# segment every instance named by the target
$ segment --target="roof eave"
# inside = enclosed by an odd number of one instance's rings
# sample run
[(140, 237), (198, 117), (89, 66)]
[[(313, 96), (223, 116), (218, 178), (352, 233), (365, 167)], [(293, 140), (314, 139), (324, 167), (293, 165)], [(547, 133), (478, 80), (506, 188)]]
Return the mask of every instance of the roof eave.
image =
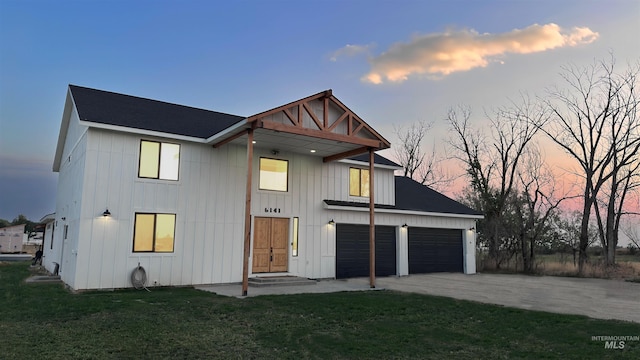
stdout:
[(55, 220), (55, 212), (53, 213), (51, 213), (44, 216), (40, 219), (39, 223), (44, 224), (51, 222)]
[(205, 143), (207, 139), (196, 137), (164, 132), (142, 129), (132, 127), (115, 125), (107, 124), (85, 120), (80, 120), (80, 124), (91, 128), (95, 128), (114, 131), (148, 136), (179, 140), (197, 143)]
[(62, 154), (64, 150), (64, 143), (65, 145), (71, 114), (75, 106), (71, 90), (68, 86), (68, 89), (64, 108), (62, 118), (58, 139), (57, 145), (52, 168), (53, 172), (59, 172), (61, 163)]
[(203, 141), (207, 144), (213, 144), (225, 139), (226, 137), (235, 135), (239, 130), (241, 130), (245, 128), (249, 128), (250, 126), (247, 121), (247, 119), (244, 119), (211, 136)]

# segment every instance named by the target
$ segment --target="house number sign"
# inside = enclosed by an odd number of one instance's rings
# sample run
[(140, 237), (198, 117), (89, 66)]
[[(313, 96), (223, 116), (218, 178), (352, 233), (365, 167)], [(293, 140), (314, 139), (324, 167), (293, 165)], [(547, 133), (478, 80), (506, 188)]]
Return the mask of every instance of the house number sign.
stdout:
[(265, 207), (264, 209), (265, 213), (281, 213), (281, 208), (271, 208)]

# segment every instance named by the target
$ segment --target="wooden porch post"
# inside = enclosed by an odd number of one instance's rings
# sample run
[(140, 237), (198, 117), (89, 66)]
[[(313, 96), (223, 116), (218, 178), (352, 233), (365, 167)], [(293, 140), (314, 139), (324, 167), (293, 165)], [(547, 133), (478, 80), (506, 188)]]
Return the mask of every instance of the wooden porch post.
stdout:
[(248, 134), (247, 147), (247, 160), (248, 166), (247, 170), (246, 191), (244, 233), (243, 271), (242, 296), (247, 296), (248, 288), (248, 281), (250, 248), (251, 226), (251, 202), (252, 180), (253, 147), (253, 129), (248, 129), (247, 134)]
[(374, 149), (369, 147), (369, 209), (370, 225), (369, 234), (370, 256), (370, 287), (375, 289), (375, 231), (374, 208)]

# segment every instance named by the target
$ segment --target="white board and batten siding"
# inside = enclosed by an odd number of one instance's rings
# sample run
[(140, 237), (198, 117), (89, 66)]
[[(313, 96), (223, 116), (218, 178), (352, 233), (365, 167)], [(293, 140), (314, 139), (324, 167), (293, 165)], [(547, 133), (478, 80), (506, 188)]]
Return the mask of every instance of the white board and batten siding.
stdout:
[(69, 113), (69, 122), (59, 167), (56, 209), (53, 225), (53, 237), (54, 247), (46, 246), (43, 250), (43, 264), (47, 270), (53, 272), (55, 268), (55, 263), (59, 264), (59, 273), (63, 281), (75, 289), (75, 271), (77, 256), (78, 240), (80, 236), (81, 212), (83, 197), (83, 181), (86, 162), (87, 136), (87, 127), (80, 124), (77, 112), (73, 106)]
[[(233, 282), (241, 278), (244, 201), (244, 179), (246, 172), (246, 152), (242, 147), (230, 146), (215, 150), (207, 145), (153, 138), (98, 129), (90, 129), (87, 153), (82, 221), (79, 234), (85, 239), (78, 250), (75, 287), (81, 289), (130, 287), (130, 273), (139, 264), (146, 269), (150, 285), (179, 285)], [(147, 253), (133, 252), (134, 213), (168, 213), (176, 215), (174, 253)], [(137, 178), (140, 139), (157, 140), (181, 144), (179, 181), (171, 181)], [(108, 208), (112, 216), (103, 217), (102, 212)]]
[[(368, 164), (351, 162), (342, 162), (336, 161), (327, 164), (323, 176), (323, 182), (326, 186), (327, 190), (325, 199), (354, 202), (364, 202), (368, 203), (369, 199), (365, 197), (355, 197), (349, 195), (349, 172), (350, 168), (368, 169)], [(376, 166), (374, 169), (374, 200), (376, 204), (395, 205), (395, 178), (393, 169), (385, 168)]]
[[(349, 196), (349, 168), (360, 166), (338, 162), (323, 163), (322, 158), (295, 153), (281, 152), (275, 157), (266, 149), (255, 149), (253, 170), (252, 216), (270, 216), (290, 219), (290, 238), (292, 233), (292, 217), (299, 217), (299, 253), (297, 257), (290, 256), (288, 273), (309, 278), (327, 278), (335, 276), (335, 235), (332, 231), (333, 226), (328, 225), (329, 220), (335, 217), (338, 222), (337, 215), (323, 207), (324, 200), (329, 199), (343, 201), (351, 201), (368, 202), (368, 198), (358, 198)], [(259, 190), (258, 183), (260, 157), (288, 160), (289, 166), (289, 191), (283, 192)], [(395, 199), (394, 192), (394, 175), (392, 169), (376, 168), (374, 172), (375, 180), (376, 202), (392, 205)]]
[[(180, 140), (166, 139), (81, 126), (74, 110), (72, 114), (61, 167), (56, 213), (54, 249), (45, 249), (45, 264), (51, 272), (55, 262), (61, 263), (60, 274), (65, 282), (75, 289), (120, 288), (131, 286), (130, 273), (140, 264), (147, 271), (148, 285), (166, 286), (241, 282), (242, 276), (245, 190), (247, 166), (247, 147), (230, 144), (215, 149), (208, 145)], [(288, 274), (312, 278), (335, 278), (336, 237), (335, 227), (327, 223), (332, 219), (338, 223), (368, 224), (368, 213), (360, 211), (329, 210), (324, 207), (324, 199), (368, 202), (368, 198), (349, 197), (349, 167), (368, 168), (368, 164), (337, 162), (323, 163), (321, 157), (283, 152), (275, 156), (267, 149), (256, 148), (254, 152), (251, 215), (289, 218), (291, 239), (294, 216), (299, 218), (299, 241), (298, 256), (292, 256), (289, 248)], [(174, 253), (133, 253), (134, 213), (168, 213), (176, 215)], [(141, 139), (181, 144), (179, 181), (172, 181), (138, 178), (139, 149)], [(376, 213), (376, 224), (396, 226), (402, 225), (467, 229), (473, 225), (473, 220), (398, 214)], [(278, 158), (289, 162), (288, 192), (259, 190), (259, 157)], [(375, 203), (395, 205), (393, 169), (375, 167)], [(399, 275), (406, 274), (406, 240), (400, 234), (398, 244)], [(61, 241), (64, 223), (70, 225), (66, 241)], [(111, 214), (108, 218), (101, 215), (107, 208)]]
[[(92, 128), (84, 134), (86, 151), (82, 176), (73, 175), (83, 180), (84, 190), (76, 196), (82, 205), (83, 212), (75, 217), (79, 223), (77, 234), (69, 233), (68, 238), (74, 243), (65, 247), (66, 261), (77, 261), (74, 274), (67, 282), (78, 289), (130, 287), (129, 273), (139, 264), (147, 270), (149, 284), (176, 285), (237, 282), (241, 280), (244, 224), (244, 199), (246, 175), (246, 151), (244, 147), (229, 144), (216, 150), (207, 145), (153, 138)], [(348, 194), (348, 165), (337, 163), (324, 164), (321, 158), (296, 154), (279, 154), (278, 158), (289, 161), (289, 191), (282, 193), (258, 189), (259, 157), (274, 157), (266, 150), (256, 148), (253, 173), (252, 216), (298, 217), (300, 245), (298, 257), (290, 256), (289, 273), (316, 278), (329, 277), (335, 272), (335, 241), (327, 224), (330, 215), (323, 207), (323, 200), (331, 197), (347, 201), (353, 200)], [(134, 253), (132, 249), (134, 218), (136, 212), (176, 214), (174, 253)], [(137, 178), (140, 139), (167, 141), (181, 144), (179, 181), (171, 181)], [(393, 180), (393, 172), (389, 170), (376, 171), (376, 190), (380, 189), (378, 198), (391, 202), (392, 196), (384, 194), (385, 184)], [(111, 217), (102, 217), (102, 212), (108, 207)], [(277, 209), (278, 213), (265, 212), (265, 209)], [(334, 178), (333, 186), (324, 180)]]

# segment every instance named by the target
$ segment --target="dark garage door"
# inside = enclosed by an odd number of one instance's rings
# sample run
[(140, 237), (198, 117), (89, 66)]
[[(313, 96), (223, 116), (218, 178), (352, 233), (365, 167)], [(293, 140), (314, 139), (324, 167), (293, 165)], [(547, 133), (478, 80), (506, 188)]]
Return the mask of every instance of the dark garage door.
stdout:
[(463, 253), (462, 230), (448, 229), (420, 228), (410, 227), (408, 230), (409, 273), (412, 274), (438, 272), (463, 272)]
[[(369, 277), (369, 225), (340, 224), (336, 224), (336, 278)], [(375, 231), (376, 251), (376, 276), (385, 276), (396, 275), (396, 232), (395, 227), (389, 226), (376, 226)]]

